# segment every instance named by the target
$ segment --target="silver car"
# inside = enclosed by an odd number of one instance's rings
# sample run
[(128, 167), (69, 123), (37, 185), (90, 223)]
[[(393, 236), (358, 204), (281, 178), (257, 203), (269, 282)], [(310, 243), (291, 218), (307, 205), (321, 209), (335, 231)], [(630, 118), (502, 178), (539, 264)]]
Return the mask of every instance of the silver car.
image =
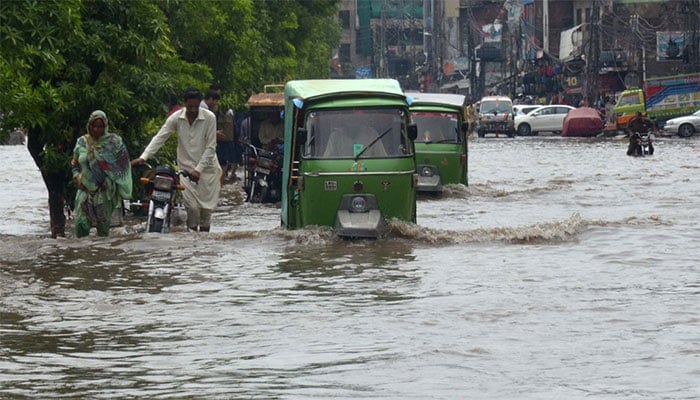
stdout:
[(684, 137), (685, 138), (693, 136), (696, 132), (700, 131), (700, 109), (692, 114), (667, 120), (664, 126), (664, 131), (670, 134), (676, 134), (680, 137)]

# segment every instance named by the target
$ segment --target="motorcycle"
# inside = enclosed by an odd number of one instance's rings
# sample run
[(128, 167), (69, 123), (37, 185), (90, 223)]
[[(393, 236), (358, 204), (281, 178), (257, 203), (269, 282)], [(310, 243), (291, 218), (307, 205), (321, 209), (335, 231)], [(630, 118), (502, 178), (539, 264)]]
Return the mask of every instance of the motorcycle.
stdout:
[(651, 150), (651, 138), (650, 134), (642, 134), (644, 135), (640, 135), (640, 140), (639, 142), (641, 155), (644, 156), (649, 155), (654, 153)]
[(637, 156), (644, 156), (653, 155), (654, 151), (653, 144), (652, 145), (653, 139), (652, 132), (635, 132), (631, 134), (630, 139), (629, 147), (626, 155)]
[(282, 175), (280, 165), (282, 151), (278, 147), (277, 151), (271, 151), (256, 147), (252, 144), (248, 144), (249, 148), (247, 160), (246, 171), (245, 188), (248, 195), (247, 201), (253, 203), (264, 203), (281, 201), (281, 187)]
[(145, 185), (148, 200), (147, 215), (147, 221), (146, 232), (152, 232), (167, 233), (170, 229), (172, 212), (177, 206), (177, 191), (184, 191), (184, 186), (180, 184), (179, 179), (180, 175), (190, 178), (190, 174), (185, 171), (180, 171), (176, 173), (174, 169), (168, 166), (157, 166), (153, 178), (141, 177), (140, 182)]

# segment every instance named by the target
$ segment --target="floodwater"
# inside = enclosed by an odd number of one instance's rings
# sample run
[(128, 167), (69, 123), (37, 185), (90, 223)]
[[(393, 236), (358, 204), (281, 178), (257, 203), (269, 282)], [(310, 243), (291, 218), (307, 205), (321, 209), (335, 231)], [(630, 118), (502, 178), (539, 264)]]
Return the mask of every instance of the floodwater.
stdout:
[(226, 187), (210, 233), (145, 234), (140, 223), (113, 228), (111, 238), (50, 239), (46, 191), (24, 146), (0, 146), (5, 167), (0, 182), (0, 242), (0, 398), (11, 399), (493, 399), (700, 399), (700, 139), (659, 138), (654, 157), (627, 158), (625, 141), (552, 137), (473, 138), (469, 158), (469, 186), (450, 186), (442, 199), (420, 198), (417, 225), (394, 222), (387, 237), (372, 241), (344, 241), (323, 228), (288, 232), (279, 228), (279, 208), (245, 203), (236, 184)]

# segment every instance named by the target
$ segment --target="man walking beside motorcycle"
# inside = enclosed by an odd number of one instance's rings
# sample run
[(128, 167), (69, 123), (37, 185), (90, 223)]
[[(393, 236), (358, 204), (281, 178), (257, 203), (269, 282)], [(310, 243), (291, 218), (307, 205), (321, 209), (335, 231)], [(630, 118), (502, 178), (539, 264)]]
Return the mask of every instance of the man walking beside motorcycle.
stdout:
[(132, 161), (132, 165), (140, 165), (157, 153), (173, 132), (177, 132), (178, 141), (177, 150), (177, 157), (178, 169), (190, 173), (190, 179), (182, 179), (181, 183), (186, 187), (183, 194), (185, 207), (187, 212), (187, 228), (192, 231), (209, 232), (211, 224), (211, 215), (218, 202), (221, 185), (220, 178), (222, 171), (216, 155), (216, 117), (211, 111), (199, 108), (203, 97), (200, 91), (190, 87), (184, 94), (184, 108), (173, 113), (165, 122), (147, 146), (140, 157)]

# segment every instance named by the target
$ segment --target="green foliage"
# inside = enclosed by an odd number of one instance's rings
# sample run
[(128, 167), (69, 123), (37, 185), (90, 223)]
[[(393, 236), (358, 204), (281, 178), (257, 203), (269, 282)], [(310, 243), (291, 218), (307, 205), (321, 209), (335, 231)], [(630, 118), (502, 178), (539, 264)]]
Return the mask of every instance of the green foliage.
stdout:
[(251, 93), (261, 91), (265, 84), (282, 83), (291, 79), (314, 78), (327, 78), (331, 51), (339, 42), (340, 28), (335, 19), (339, 4), (339, 0), (234, 0), (223, 2), (194, 2), (183, 0), (173, 0), (162, 5), (169, 22), (172, 42), (177, 51), (186, 61), (203, 63), (211, 67), (215, 81), (223, 87), (223, 96), (220, 102), (221, 106), (239, 109), (247, 100)]
[[(0, 5), (0, 94), (0, 138), (16, 127), (28, 128), (30, 149), (38, 166), (47, 174), (54, 176), (68, 175), (71, 151), (77, 137), (85, 133), (85, 125), (90, 112), (100, 109), (106, 112), (112, 129), (121, 134), (132, 157), (137, 157), (164, 120), (164, 106), (171, 94), (181, 94), (188, 86), (206, 90), (211, 82), (218, 82), (223, 88), (222, 106), (240, 109), (251, 93), (261, 91), (265, 84), (304, 78), (327, 78), (331, 50), (338, 45), (340, 29), (335, 21), (339, 0), (240, 0), (218, 1), (160, 0), (1, 0)], [(172, 139), (157, 156), (172, 162), (175, 157), (175, 145)]]
[[(167, 20), (155, 2), (122, 0), (106, 1), (57, 1), (0, 1), (0, 46), (3, 56), (0, 62), (0, 91), (8, 94), (0, 109), (3, 116), (2, 126), (7, 129), (17, 126), (41, 129), (33, 130), (41, 133), (40, 142), (52, 145), (63, 144), (67, 138), (72, 143), (84, 130), (84, 125), (91, 111), (101, 109), (106, 112), (112, 125), (118, 127), (128, 144), (140, 146), (146, 124), (149, 120), (162, 112), (160, 106), (172, 91), (180, 92), (189, 85), (201, 86), (212, 79), (210, 70), (206, 65), (189, 63), (181, 59), (170, 43)], [(43, 167), (61, 167), (52, 162)]]

